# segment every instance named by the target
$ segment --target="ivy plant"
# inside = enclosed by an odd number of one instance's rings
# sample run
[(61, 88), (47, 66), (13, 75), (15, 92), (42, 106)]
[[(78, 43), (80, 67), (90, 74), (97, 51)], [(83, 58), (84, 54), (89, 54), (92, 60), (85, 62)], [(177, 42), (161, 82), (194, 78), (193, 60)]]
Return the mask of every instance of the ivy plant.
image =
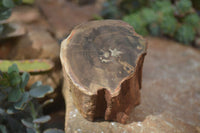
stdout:
[[(13, 64), (13, 65), (9, 67), (7, 73), (4, 73), (0, 71), (0, 132), (5, 133), (20, 133), (24, 132), (31, 133), (41, 133), (41, 125), (47, 122), (52, 118), (48, 115), (43, 115), (42, 110), (43, 107), (52, 102), (53, 102), (53, 99), (49, 99), (43, 103), (42, 104), (38, 102), (38, 99), (44, 97), (48, 94), (52, 93), (54, 90), (51, 86), (45, 85), (44, 85), (39, 81), (35, 82), (30, 88), (26, 88), (30, 76), (29, 73), (25, 72), (21, 74), (20, 75), (19, 70), (16, 64)], [(54, 130), (56, 129), (48, 129), (48, 131)], [(60, 130), (56, 130), (60, 132), (62, 131)]]

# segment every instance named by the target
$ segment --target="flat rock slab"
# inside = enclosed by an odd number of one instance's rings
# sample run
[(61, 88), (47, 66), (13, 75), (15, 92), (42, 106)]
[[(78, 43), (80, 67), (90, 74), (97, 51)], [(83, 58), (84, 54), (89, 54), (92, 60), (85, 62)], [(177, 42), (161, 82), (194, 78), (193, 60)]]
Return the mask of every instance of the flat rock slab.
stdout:
[(149, 132), (160, 133), (178, 133), (176, 132), (185, 133), (196, 133), (200, 132), (200, 87), (200, 52), (192, 48), (183, 46), (174, 42), (163, 39), (153, 38), (148, 38), (149, 42), (148, 54), (145, 59), (143, 73), (143, 85), (141, 90), (142, 94), (141, 103), (131, 114), (131, 119), (128, 124), (121, 124), (114, 122), (101, 121), (91, 122), (83, 118), (73, 104), (73, 102), (70, 91), (64, 91), (67, 112), (66, 113), (65, 132), (70, 133), (131, 133), (145, 133)]
[(11, 39), (9, 38), (14, 38), (22, 36), (25, 34), (25, 29), (22, 25), (15, 23), (3, 23), (4, 29), (2, 33), (0, 35), (0, 40), (5, 39), (9, 39), (7, 38)]
[(36, 4), (42, 11), (44, 15), (47, 19), (50, 24), (54, 30), (53, 32), (55, 32), (57, 38), (62, 38), (66, 36), (66, 34), (69, 34), (72, 29), (77, 25), (81, 23), (86, 22), (94, 17), (94, 13), (95, 15), (98, 11), (96, 5), (92, 4), (85, 6), (80, 6), (70, 2), (66, 0), (36, 0)]

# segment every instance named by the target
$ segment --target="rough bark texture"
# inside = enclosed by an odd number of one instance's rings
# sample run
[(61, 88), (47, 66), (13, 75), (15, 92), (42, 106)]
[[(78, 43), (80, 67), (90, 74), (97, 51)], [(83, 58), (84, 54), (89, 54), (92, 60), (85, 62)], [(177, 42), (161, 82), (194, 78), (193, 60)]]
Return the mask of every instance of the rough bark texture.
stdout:
[(114, 20), (106, 20), (102, 21), (94, 21), (82, 24), (75, 28), (67, 39), (62, 42), (61, 51), (61, 60), (65, 79), (67, 86), (71, 90), (74, 103), (81, 114), (85, 118), (92, 121), (98, 118), (103, 118), (106, 120), (113, 120), (122, 123), (126, 123), (129, 117), (128, 117), (131, 110), (140, 103), (140, 94), (142, 74), (142, 69), (144, 58), (146, 54), (146, 43), (144, 39), (135, 33), (133, 28), (125, 22)]

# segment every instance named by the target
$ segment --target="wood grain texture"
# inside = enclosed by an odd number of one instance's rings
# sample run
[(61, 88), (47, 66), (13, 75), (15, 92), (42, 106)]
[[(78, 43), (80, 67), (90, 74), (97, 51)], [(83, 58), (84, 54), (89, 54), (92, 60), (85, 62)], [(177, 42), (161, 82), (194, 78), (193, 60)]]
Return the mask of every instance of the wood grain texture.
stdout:
[(92, 121), (98, 118), (103, 118), (106, 120), (113, 120), (122, 123), (126, 123), (131, 109), (140, 103), (140, 92), (142, 76), (142, 68), (147, 46), (146, 41), (140, 36), (135, 33), (133, 28), (125, 22), (117, 20), (102, 20), (100, 21), (93, 21), (79, 25), (80, 26), (75, 27), (67, 39), (62, 42), (60, 56), (63, 68), (64, 75), (68, 88), (70, 88), (72, 92), (74, 103), (82, 115), (87, 119)]

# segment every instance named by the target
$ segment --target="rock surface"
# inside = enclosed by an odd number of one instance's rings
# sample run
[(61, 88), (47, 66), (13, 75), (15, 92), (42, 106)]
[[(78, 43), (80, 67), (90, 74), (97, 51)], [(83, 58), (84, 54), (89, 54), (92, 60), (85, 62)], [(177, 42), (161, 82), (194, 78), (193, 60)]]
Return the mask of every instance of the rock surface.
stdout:
[(131, 117), (130, 123), (125, 125), (114, 122), (108, 122), (99, 120), (95, 122), (91, 122), (83, 118), (78, 111), (74, 106), (70, 91), (64, 91), (66, 89), (65, 84), (63, 88), (63, 93), (65, 97), (66, 105), (65, 132), (70, 133), (80, 132), (81, 133), (145, 133), (149, 132), (160, 133), (196, 133), (200, 132), (200, 87), (200, 52), (189, 47), (182, 46), (175, 42), (163, 39), (153, 38), (149, 38), (149, 43), (148, 54), (145, 59), (143, 72), (143, 86), (141, 90), (142, 94), (141, 99), (141, 104), (132, 112)]
[(44, 16), (40, 13), (39, 9), (38, 9), (33, 6), (22, 5), (20, 6), (16, 6), (13, 10), (11, 15), (7, 21), (10, 22), (18, 23), (23, 24), (25, 28), (34, 26), (41, 27), (44, 29), (48, 29), (49, 31), (49, 25)]
[(50, 59), (54, 60), (57, 58), (59, 58), (59, 49), (60, 49), (57, 41), (52, 37), (50, 33), (45, 30), (41, 28), (35, 27), (29, 27), (27, 30), (27, 34), (19, 39), (18, 40), (18, 41), (14, 46), (12, 53), (9, 54), (10, 58), (15, 59), (32, 59), (36, 58), (43, 59)]
[(17, 22), (29, 24), (34, 23), (37, 21), (39, 21), (41, 18), (40, 14), (38, 10), (38, 9), (28, 6), (21, 6), (19, 7), (15, 7), (11, 15), (8, 20), (10, 22)]
[(86, 22), (91, 19), (93, 18), (94, 14), (96, 14), (98, 11), (97, 6), (93, 4), (84, 6), (79, 6), (66, 0), (36, 0), (36, 3), (43, 12), (43, 13), (46, 17), (48, 21), (54, 30), (55, 33), (57, 38), (61, 38), (66, 37), (67, 33), (68, 35), (72, 29), (77, 25), (81, 23)]

